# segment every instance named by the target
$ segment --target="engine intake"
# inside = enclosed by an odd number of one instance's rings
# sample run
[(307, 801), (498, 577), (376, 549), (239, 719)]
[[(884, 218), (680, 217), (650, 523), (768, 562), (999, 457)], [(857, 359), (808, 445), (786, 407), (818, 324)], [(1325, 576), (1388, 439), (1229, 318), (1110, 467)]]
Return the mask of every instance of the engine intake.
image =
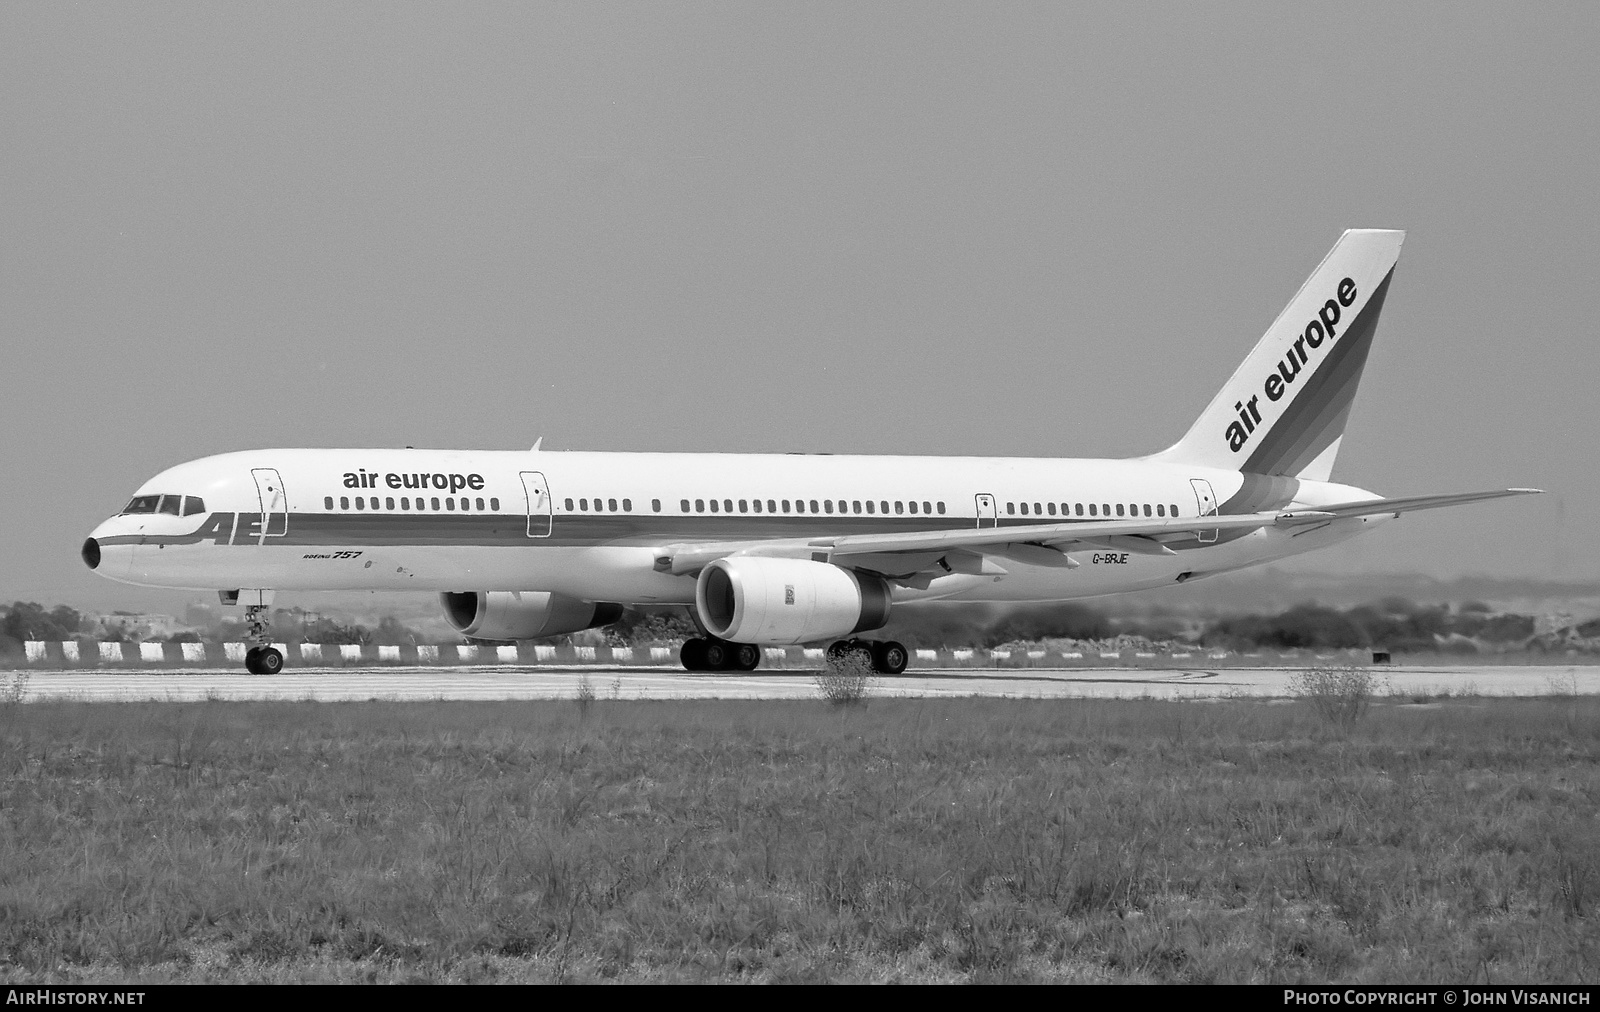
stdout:
[(734, 642), (762, 644), (794, 644), (834, 638), (883, 627), (889, 618), (890, 592), (887, 582), (875, 577), (863, 576), (830, 564), (804, 560), (735, 556), (715, 560), (703, 569), (696, 586), (696, 609), (703, 626), (714, 636)]
[(551, 636), (609, 624), (621, 618), (623, 608), (621, 604), (588, 602), (552, 592), (448, 592), (440, 595), (446, 618), (452, 628), (465, 636), (488, 640), (519, 640)]

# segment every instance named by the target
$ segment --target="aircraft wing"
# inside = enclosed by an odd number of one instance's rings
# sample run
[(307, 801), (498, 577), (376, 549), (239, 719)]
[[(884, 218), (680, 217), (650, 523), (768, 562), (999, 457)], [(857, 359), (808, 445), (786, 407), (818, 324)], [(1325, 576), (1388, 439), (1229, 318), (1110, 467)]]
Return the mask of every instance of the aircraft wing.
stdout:
[[(1155, 555), (1175, 554), (1163, 541), (1186, 540), (1203, 532), (1326, 523), (1337, 519), (1436, 508), (1509, 496), (1539, 493), (1537, 489), (1505, 489), (1480, 492), (1367, 500), (1311, 509), (1183, 518), (1107, 520), (1008, 527), (961, 528), (919, 532), (825, 536), (810, 538), (670, 544), (658, 550), (654, 568), (680, 575), (693, 573), (716, 559), (732, 555), (754, 555), (824, 559), (846, 565), (870, 563), (864, 567), (882, 571), (910, 566), (910, 571), (920, 570), (951, 551), (991, 552), (1037, 565), (1077, 566), (1064, 555), (1074, 546)], [(884, 557), (905, 555), (899, 565)]]
[(736, 554), (807, 558), (818, 554), (849, 564), (843, 557), (878, 556), (888, 553), (937, 554), (956, 549), (982, 549), (1016, 544), (1053, 545), (1084, 541), (1103, 541), (1108, 549), (1120, 541), (1122, 550), (1169, 554), (1154, 535), (1190, 535), (1201, 531), (1253, 529), (1273, 524), (1279, 514), (1269, 513), (1159, 520), (1130, 520), (1035, 525), (1027, 527), (946, 529), (926, 532), (825, 536), (811, 538), (665, 545), (658, 553), (655, 568), (677, 574), (691, 573), (718, 558)]

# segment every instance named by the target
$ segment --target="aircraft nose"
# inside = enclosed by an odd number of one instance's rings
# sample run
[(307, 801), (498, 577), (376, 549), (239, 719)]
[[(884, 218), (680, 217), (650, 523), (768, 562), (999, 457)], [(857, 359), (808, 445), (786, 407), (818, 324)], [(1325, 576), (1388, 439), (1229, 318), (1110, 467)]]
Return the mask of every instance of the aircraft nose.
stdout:
[(81, 556), (85, 564), (92, 570), (98, 569), (101, 562), (101, 548), (98, 540), (93, 537), (89, 537), (84, 542), (81, 549)]

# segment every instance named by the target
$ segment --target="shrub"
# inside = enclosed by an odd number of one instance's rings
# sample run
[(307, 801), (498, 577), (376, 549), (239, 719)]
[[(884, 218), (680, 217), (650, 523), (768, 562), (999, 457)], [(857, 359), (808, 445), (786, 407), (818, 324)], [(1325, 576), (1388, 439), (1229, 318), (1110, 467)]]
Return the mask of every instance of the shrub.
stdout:
[(26, 698), (30, 675), (27, 670), (19, 670), (12, 673), (8, 681), (0, 684), (0, 704), (19, 704)]
[(1288, 688), (1293, 695), (1310, 702), (1318, 715), (1344, 732), (1348, 732), (1366, 711), (1377, 688), (1376, 680), (1367, 669), (1357, 666), (1316, 666), (1296, 673), (1289, 679)]
[(1535, 622), (1531, 616), (1515, 614), (1507, 614), (1494, 617), (1486, 621), (1477, 634), (1483, 639), (1496, 642), (1508, 642), (1525, 639), (1532, 636), (1535, 630)]
[(48, 610), (38, 603), (17, 601), (12, 604), (0, 621), (0, 633), (18, 641), (31, 640), (66, 640), (75, 638), (82, 623), (82, 617), (78, 612), (64, 605)]
[(850, 651), (839, 657), (830, 656), (826, 658), (823, 668), (816, 673), (814, 680), (821, 698), (836, 704), (851, 704), (860, 702), (868, 696), (875, 684), (875, 673), (872, 668), (870, 658), (860, 651)]

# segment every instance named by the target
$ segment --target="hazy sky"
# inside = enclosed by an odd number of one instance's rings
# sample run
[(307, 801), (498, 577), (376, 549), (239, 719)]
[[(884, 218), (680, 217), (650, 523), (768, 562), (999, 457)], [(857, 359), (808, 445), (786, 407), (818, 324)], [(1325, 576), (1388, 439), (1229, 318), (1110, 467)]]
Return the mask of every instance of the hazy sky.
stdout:
[(156, 470), (208, 453), (270, 445), (525, 448), (542, 434), (547, 448), (1114, 456), (1154, 452), (1178, 438), (1346, 226), (1410, 230), (1334, 477), (1391, 495), (1536, 484), (1549, 496), (1419, 515), (1298, 564), (1315, 568), (1593, 578), (1600, 570), (1596, 333), (1600, 228), (1600, 8), (1593, 4), (788, 4), (106, 5), (0, 4), (0, 426), (0, 596), (148, 608), (178, 599), (101, 581), (77, 560), (82, 537)]

